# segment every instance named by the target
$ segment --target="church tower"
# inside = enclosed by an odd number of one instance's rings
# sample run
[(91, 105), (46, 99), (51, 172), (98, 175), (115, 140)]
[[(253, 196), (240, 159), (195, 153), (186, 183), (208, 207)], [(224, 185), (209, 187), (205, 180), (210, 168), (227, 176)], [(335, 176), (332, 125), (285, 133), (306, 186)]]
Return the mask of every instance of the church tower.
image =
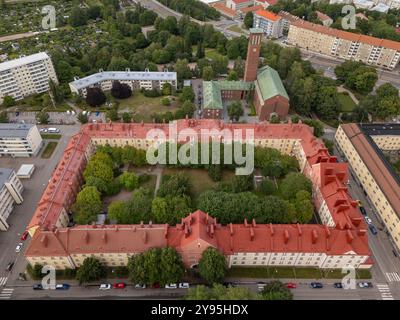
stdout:
[(251, 28), (250, 32), (247, 55), (245, 66), (244, 81), (248, 82), (256, 80), (261, 46), (261, 41), (263, 34), (263, 29)]

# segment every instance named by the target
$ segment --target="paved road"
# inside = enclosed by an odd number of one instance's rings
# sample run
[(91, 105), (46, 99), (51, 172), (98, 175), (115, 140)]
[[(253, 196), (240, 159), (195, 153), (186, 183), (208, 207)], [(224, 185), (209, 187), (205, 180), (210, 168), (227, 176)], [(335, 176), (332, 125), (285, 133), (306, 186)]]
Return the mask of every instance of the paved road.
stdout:
[[(56, 126), (61, 129), (62, 136), (51, 158), (46, 160), (40, 158), (40, 156), (31, 158), (12, 158), (0, 157), (0, 167), (11, 168), (17, 171), (21, 164), (34, 164), (36, 168), (34, 173), (31, 179), (23, 179), (22, 181), (24, 188), (22, 195), (25, 201), (20, 205), (16, 205), (8, 220), (10, 226), (9, 230), (0, 233), (0, 296), (3, 289), (2, 285), (15, 283), (19, 273), (24, 271), (26, 266), (26, 261), (22, 256), (29, 240), (25, 241), (23, 249), (20, 253), (16, 254), (15, 249), (20, 240), (20, 236), (24, 231), (31, 218), (44, 189), (48, 182), (54, 169), (59, 161), (64, 150), (71, 136), (79, 131), (80, 125), (69, 126)], [(12, 261), (16, 262), (11, 273), (5, 271), (7, 264)]]
[(3, 42), (18, 40), (24, 38), (26, 38), (34, 36), (39, 34), (43, 32), (27, 32), (25, 33), (15, 34), (3, 36), (0, 37), (0, 43)]

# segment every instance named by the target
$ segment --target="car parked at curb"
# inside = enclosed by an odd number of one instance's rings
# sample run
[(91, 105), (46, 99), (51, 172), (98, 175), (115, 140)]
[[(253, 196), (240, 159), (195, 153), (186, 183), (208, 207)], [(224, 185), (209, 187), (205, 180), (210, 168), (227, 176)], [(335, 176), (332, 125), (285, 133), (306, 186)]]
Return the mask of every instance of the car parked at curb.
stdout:
[(182, 289), (188, 289), (190, 287), (189, 283), (185, 282), (183, 283), (179, 283), (179, 288)]
[(311, 282), (310, 285), (310, 287), (314, 289), (318, 289), (323, 288), (323, 284), (319, 282)]
[(6, 268), (6, 271), (9, 272), (11, 271), (14, 265), (14, 262), (10, 262), (10, 264), (9, 262)]
[(378, 231), (377, 230), (373, 225), (369, 225), (369, 228), (371, 232), (373, 235), (377, 235)]
[(15, 251), (17, 253), (19, 253), (22, 249), (23, 243), (19, 243), (16, 248)]
[(134, 288), (139, 289), (146, 289), (146, 284), (136, 284), (134, 287)]
[(37, 284), (33, 285), (33, 290), (43, 290), (43, 286), (40, 284)]
[(290, 283), (286, 283), (285, 286), (290, 289), (294, 289), (298, 287), (297, 286), (295, 283), (289, 282)]
[(111, 284), (102, 284), (99, 286), (99, 290), (107, 290), (111, 289), (112, 285), (111, 287)]
[(364, 217), (364, 218), (367, 224), (371, 225), (372, 224), (372, 220), (367, 216)]
[(124, 289), (126, 286), (126, 284), (122, 282), (118, 283), (115, 283), (113, 286), (114, 289)]
[(358, 287), (361, 288), (372, 288), (373, 286), (371, 282), (360, 282), (359, 284), (358, 282)]
[(23, 241), (25, 241), (27, 238), (29, 234), (29, 232), (27, 231), (23, 231), (25, 232), (21, 235), (20, 239)]
[(341, 282), (336, 282), (338, 283), (334, 283), (333, 287), (334, 285), (334, 288), (341, 289), (343, 288), (343, 286)]
[(70, 285), (68, 284), (57, 284), (55, 288), (57, 290), (68, 290), (70, 287)]
[(177, 284), (175, 283), (169, 283), (171, 284), (166, 284), (165, 287), (167, 289), (177, 289)]

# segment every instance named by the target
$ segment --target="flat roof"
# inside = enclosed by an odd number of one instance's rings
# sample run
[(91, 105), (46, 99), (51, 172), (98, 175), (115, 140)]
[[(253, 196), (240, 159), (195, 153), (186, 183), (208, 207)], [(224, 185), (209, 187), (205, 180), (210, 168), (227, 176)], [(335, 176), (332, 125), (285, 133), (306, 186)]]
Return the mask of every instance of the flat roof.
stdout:
[(69, 83), (73, 86), (78, 90), (83, 89), (87, 87), (103, 81), (114, 81), (118, 80), (123, 81), (146, 80), (157, 81), (177, 81), (177, 76), (176, 72), (169, 72), (165, 71), (161, 72), (139, 71), (105, 71), (96, 73)]
[(2, 188), (4, 184), (8, 181), (13, 171), (13, 169), (5, 168), (0, 168), (0, 189)]
[(33, 164), (25, 164), (21, 165), (17, 173), (17, 176), (21, 176), (19, 175), (25, 176), (31, 174), (35, 167)]
[(4, 62), (0, 64), (0, 72), (15, 68), (24, 65), (40, 61), (46, 59), (50, 58), (49, 57), (46, 52), (41, 52), (36, 54), (35, 54), (8, 61)]
[(26, 138), (31, 128), (37, 125), (31, 124), (19, 124), (5, 123), (1, 123), (0, 126), (0, 138), (11, 138), (15, 137), (22, 138)]

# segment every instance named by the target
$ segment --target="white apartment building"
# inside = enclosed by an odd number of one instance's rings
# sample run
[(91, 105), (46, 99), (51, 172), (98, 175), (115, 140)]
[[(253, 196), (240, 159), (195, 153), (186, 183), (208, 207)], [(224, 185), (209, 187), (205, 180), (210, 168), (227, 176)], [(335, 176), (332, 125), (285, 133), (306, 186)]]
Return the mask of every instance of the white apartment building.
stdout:
[(77, 76), (74, 81), (69, 84), (72, 93), (74, 93), (86, 97), (87, 88), (94, 87), (100, 87), (103, 91), (107, 91), (111, 90), (113, 81), (117, 81), (129, 85), (132, 91), (143, 89), (148, 90), (156, 89), (160, 91), (165, 83), (169, 83), (175, 90), (177, 86), (177, 76), (176, 72), (171, 72), (165, 71), (161, 72), (139, 71), (135, 71), (133, 72), (128, 69), (125, 71), (105, 71), (101, 70), (97, 73), (80, 79)]
[(25, 157), (36, 156), (43, 144), (43, 141), (39, 132), (36, 125), (30, 124), (22, 124), (0, 123), (0, 156)]
[(283, 36), (283, 30), (284, 26), (283, 19), (278, 15), (266, 10), (260, 9), (255, 12), (254, 14), (253, 27), (256, 28), (262, 29), (265, 36), (271, 38), (279, 38)]
[(0, 168), (0, 231), (6, 231), (9, 227), (7, 220), (13, 209), (15, 203), (20, 205), (23, 201), (23, 198), (21, 194), (23, 190), (23, 186), (21, 182), (16, 175), (15, 171), (11, 169)]
[(5, 96), (10, 96), (17, 100), (23, 99), (25, 97), (34, 94), (45, 92), (49, 90), (49, 82), (51, 78), (56, 83), (58, 83), (57, 77), (50, 57), (45, 52), (42, 52), (28, 56), (25, 56), (18, 59), (11, 60), (0, 64), (0, 103), (2, 103)]

